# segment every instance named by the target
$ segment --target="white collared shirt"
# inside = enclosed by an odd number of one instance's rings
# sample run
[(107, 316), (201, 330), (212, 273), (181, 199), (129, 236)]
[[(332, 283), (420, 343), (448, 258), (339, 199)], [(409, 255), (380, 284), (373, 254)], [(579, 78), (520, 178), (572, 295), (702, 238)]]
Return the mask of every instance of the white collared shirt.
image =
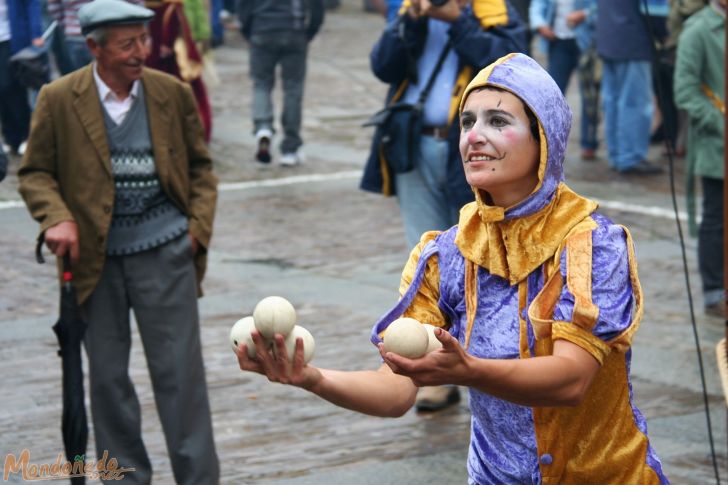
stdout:
[(129, 95), (124, 100), (120, 100), (116, 95), (100, 77), (97, 70), (97, 63), (93, 61), (93, 73), (99, 95), (100, 101), (113, 121), (118, 125), (122, 123), (126, 115), (131, 107), (134, 100), (138, 96), (139, 80), (134, 81)]

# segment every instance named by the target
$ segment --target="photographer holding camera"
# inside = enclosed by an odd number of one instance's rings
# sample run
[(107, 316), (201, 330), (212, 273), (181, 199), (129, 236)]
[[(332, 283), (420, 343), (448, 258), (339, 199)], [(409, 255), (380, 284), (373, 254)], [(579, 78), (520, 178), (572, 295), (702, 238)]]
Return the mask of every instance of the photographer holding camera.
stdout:
[[(423, 233), (433, 230), (444, 230), (457, 223), (460, 208), (475, 198), (465, 178), (458, 149), (459, 129), (456, 114), (462, 92), (478, 71), (510, 52), (525, 52), (527, 27), (506, 0), (404, 0), (396, 21), (390, 22), (369, 55), (372, 69), (377, 78), (390, 85), (386, 105), (409, 103), (422, 105), (421, 126), (417, 133), (407, 133), (415, 145), (411, 160), (388, 160), (381, 143), (392, 143), (391, 136), (380, 126), (375, 132), (370, 153), (360, 186), (363, 190), (397, 196), (408, 246), (415, 247)], [(421, 388), (416, 403), (417, 409), (423, 411), (439, 410), (460, 401), (457, 387)]]

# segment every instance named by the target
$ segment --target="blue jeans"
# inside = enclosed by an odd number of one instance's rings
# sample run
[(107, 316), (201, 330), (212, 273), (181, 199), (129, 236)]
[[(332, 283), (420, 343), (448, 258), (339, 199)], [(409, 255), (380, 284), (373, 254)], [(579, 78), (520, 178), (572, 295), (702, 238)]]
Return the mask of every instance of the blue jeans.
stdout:
[(210, 7), (211, 12), (210, 19), (212, 38), (213, 45), (219, 45), (223, 43), (224, 39), (224, 27), (220, 19), (220, 13), (224, 6), (223, 0), (212, 0)]
[[(549, 42), (548, 61), (548, 66), (547, 70), (558, 86), (564, 95), (565, 94), (573, 71), (578, 68), (581, 52), (574, 39), (556, 39)], [(590, 116), (585, 104), (583, 97), (583, 92), (581, 83), (580, 82), (581, 114), (581, 119), (580, 144), (582, 149), (589, 149), (596, 150), (598, 146), (598, 141), (596, 135), (598, 120)]]
[(253, 102), (252, 111), (255, 132), (264, 128), (273, 129), (273, 107), (271, 95), (275, 84), (276, 66), (280, 64), (283, 92), (283, 106), (281, 119), (284, 135), (280, 148), (282, 153), (295, 153), (302, 144), (300, 133), (302, 114), (302, 106), (307, 57), (307, 38), (303, 32), (272, 32), (272, 33), (252, 35), (250, 42), (250, 74), (253, 81)]
[(396, 174), (395, 181), (397, 195), (404, 226), (407, 243), (411, 248), (419, 242), (421, 235), (425, 232), (433, 230), (446, 230), (458, 222), (459, 211), (452, 207), (446, 195), (447, 186), (449, 142), (445, 140), (423, 135), (420, 142), (420, 154), (415, 164), (415, 170), (402, 174)]
[(649, 61), (614, 61), (603, 59), (603, 71), (601, 89), (605, 119), (605, 131), (610, 165), (618, 171), (622, 171), (646, 159), (649, 146), (650, 132), (653, 114), (651, 67)]

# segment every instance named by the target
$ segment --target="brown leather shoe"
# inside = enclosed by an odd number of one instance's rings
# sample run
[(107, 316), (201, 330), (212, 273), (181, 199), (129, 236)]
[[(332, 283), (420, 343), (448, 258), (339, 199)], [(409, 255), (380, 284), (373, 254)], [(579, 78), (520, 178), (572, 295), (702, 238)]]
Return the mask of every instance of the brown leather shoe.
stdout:
[(663, 171), (662, 167), (646, 160), (642, 160), (631, 166), (617, 171), (620, 173), (627, 175), (653, 175), (662, 173)]
[(583, 149), (581, 153), (581, 159), (584, 161), (595, 161), (596, 159), (596, 151), (593, 149)]
[(706, 305), (704, 308), (704, 313), (708, 316), (724, 319), (726, 315), (725, 314), (725, 304), (722, 302), (718, 302), (711, 305)]
[(460, 401), (460, 393), (458, 387), (453, 385), (445, 385), (441, 386), (437, 386), (423, 387), (419, 389), (416, 397), (415, 404), (417, 411), (425, 411), (432, 412), (444, 409)]

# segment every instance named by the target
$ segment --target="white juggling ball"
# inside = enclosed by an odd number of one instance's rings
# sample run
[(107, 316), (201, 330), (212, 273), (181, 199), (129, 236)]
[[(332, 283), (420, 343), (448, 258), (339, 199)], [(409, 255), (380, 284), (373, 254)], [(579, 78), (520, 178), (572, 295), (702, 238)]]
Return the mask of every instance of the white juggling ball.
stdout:
[(414, 319), (405, 317), (394, 320), (387, 328), (383, 340), (385, 351), (392, 352), (407, 358), (416, 359), (425, 355), (428, 347), (428, 335), (427, 331), (421, 323)]
[(263, 299), (257, 304), (254, 310), (253, 315), (255, 326), (260, 333), (266, 338), (271, 339), (277, 333), (287, 336), (293, 329), (296, 323), (296, 313), (293, 305), (284, 298), (277, 296), (271, 296)]
[[(315, 351), (315, 342), (311, 333), (304, 327), (296, 325), (284, 341), (289, 361), (292, 362), (295, 354), (295, 346), (297, 338), (300, 337), (303, 339), (304, 363), (308, 363), (313, 358)], [(274, 344), (273, 349), (275, 354), (277, 349)]]
[(428, 345), (425, 353), (429, 353), (442, 347), (442, 343), (436, 338), (434, 331), (437, 327), (430, 324), (423, 324), (427, 332), (428, 336)]
[(247, 316), (237, 321), (232, 327), (230, 333), (230, 342), (233, 350), (239, 349), (240, 344), (245, 343), (247, 347), (247, 353), (250, 358), (254, 358), (256, 354), (255, 345), (251, 336), (251, 332), (254, 328), (254, 318), (251, 316)]

